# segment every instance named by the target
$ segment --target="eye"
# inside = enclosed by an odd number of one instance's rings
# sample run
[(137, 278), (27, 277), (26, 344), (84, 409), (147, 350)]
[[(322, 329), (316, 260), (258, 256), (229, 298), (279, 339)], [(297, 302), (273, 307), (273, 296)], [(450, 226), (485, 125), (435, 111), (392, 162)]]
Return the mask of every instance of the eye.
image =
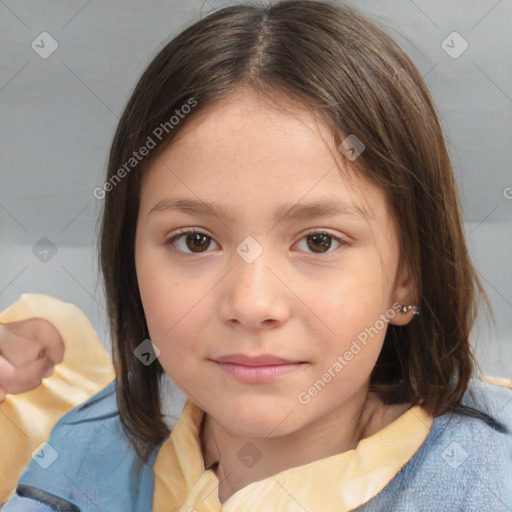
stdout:
[(340, 245), (338, 246), (347, 245), (347, 242), (327, 232), (321, 231), (317, 231), (306, 234), (299, 242), (299, 243), (306, 239), (306, 246), (310, 249), (312, 249), (312, 252), (318, 254), (329, 254), (335, 251), (328, 252), (332, 245), (332, 240), (333, 240)]
[(213, 239), (203, 232), (193, 229), (182, 229), (179, 233), (168, 239), (165, 243), (167, 245), (171, 245), (173, 249), (176, 242), (182, 242), (183, 237), (185, 242), (177, 249), (182, 252), (190, 254), (186, 249), (190, 249), (191, 253), (199, 254), (204, 252), (209, 247), (211, 242)]

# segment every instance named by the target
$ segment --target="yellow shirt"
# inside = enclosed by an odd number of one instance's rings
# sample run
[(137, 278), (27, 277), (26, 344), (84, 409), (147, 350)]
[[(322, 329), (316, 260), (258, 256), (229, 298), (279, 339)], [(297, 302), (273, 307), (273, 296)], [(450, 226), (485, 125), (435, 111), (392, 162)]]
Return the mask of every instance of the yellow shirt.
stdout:
[(414, 406), (379, 432), (361, 441), (356, 449), (337, 455), (283, 471), (268, 478), (250, 484), (236, 492), (221, 506), (218, 497), (219, 480), (212, 469), (205, 470), (199, 434), (204, 412), (197, 404), (188, 398), (179, 421), (159, 451), (154, 465), (155, 483), (153, 511), (175, 510), (181, 512), (240, 512), (259, 512), (281, 510), (289, 512), (332, 510), (329, 506), (336, 502), (336, 512), (348, 511), (369, 500), (384, 488), (422, 445), (428, 434), (433, 420), (421, 406)]

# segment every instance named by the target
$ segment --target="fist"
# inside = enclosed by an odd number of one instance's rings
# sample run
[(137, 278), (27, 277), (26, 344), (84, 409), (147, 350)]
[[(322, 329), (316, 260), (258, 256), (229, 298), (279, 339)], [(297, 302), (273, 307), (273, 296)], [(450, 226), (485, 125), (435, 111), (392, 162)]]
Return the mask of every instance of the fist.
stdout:
[(62, 362), (65, 350), (63, 340), (59, 332), (51, 322), (41, 318), (32, 318), (15, 322), (0, 324), (0, 402), (4, 399), (6, 394), (13, 394), (22, 393), (33, 389), (41, 384), (42, 379), (52, 375), (54, 365)]

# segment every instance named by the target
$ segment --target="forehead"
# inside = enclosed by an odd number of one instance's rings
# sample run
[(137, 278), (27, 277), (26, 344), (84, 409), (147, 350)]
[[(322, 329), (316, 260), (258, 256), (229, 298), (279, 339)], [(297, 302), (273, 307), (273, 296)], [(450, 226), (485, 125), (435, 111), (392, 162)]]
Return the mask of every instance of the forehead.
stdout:
[[(336, 149), (330, 129), (314, 111), (301, 104), (288, 102), (282, 108), (250, 90), (239, 90), (223, 100), (207, 106), (196, 112), (185, 124), (169, 146), (162, 151), (147, 169), (142, 188), (142, 202), (147, 204), (149, 195), (153, 205), (144, 204), (146, 208), (154, 208), (157, 197), (161, 201), (178, 196), (203, 201), (243, 204), (246, 209), (250, 209), (252, 197), (267, 204), (309, 202), (330, 196), (354, 204), (355, 208), (374, 217), (386, 208), (383, 193), (357, 170)], [(230, 212), (236, 216), (236, 206)]]
[(267, 158), (286, 157), (288, 161), (293, 160), (293, 154), (299, 156), (307, 151), (312, 155), (326, 150), (329, 143), (326, 126), (311, 109), (289, 100), (281, 105), (276, 98), (272, 101), (249, 89), (240, 89), (224, 99), (208, 105), (192, 116), (191, 121), (185, 124), (171, 144), (168, 151), (178, 158), (180, 153), (192, 147), (200, 145), (207, 151), (215, 151), (232, 157), (238, 155), (248, 161), (252, 161), (251, 155), (257, 156), (261, 160), (265, 160), (263, 153), (278, 149), (272, 153), (267, 153)]

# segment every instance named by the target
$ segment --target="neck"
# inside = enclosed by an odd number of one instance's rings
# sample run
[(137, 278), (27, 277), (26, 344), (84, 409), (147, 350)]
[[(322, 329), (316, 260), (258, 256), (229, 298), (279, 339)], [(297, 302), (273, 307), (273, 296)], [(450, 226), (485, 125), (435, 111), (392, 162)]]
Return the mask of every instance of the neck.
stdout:
[(373, 434), (395, 419), (408, 408), (409, 404), (386, 408), (376, 396), (364, 389), (359, 391), (341, 406), (322, 418), (290, 434), (278, 437), (250, 438), (240, 436), (228, 431), (209, 415), (205, 414), (201, 435), (205, 468), (213, 468), (219, 480), (219, 499), (222, 504), (234, 493), (249, 484), (269, 477), (285, 470), (339, 454), (356, 448), (360, 440)]

